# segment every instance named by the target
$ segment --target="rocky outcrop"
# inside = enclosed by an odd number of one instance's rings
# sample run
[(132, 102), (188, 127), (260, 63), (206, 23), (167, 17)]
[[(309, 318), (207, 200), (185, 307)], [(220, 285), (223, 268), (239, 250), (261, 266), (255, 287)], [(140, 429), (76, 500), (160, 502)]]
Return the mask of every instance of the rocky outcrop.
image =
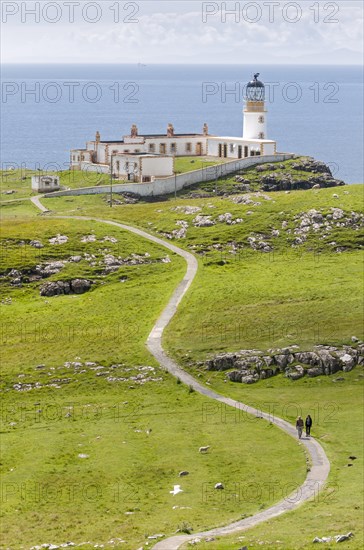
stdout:
[(64, 281), (48, 282), (44, 284), (40, 288), (40, 295), (43, 296), (50, 297), (58, 295), (82, 294), (90, 290), (92, 283), (91, 281), (84, 279), (76, 279), (69, 281)]
[(294, 170), (307, 172), (320, 173), (324, 173), (328, 174), (332, 177), (332, 173), (329, 167), (325, 163), (316, 160), (310, 157), (304, 159), (300, 162), (291, 164), (291, 168)]
[(297, 380), (305, 376), (312, 377), (334, 374), (339, 371), (347, 372), (351, 370), (357, 365), (364, 365), (364, 344), (352, 338), (356, 346), (344, 346), (340, 348), (332, 346), (317, 345), (310, 351), (299, 351), (297, 346), (292, 346), (287, 348), (272, 350), (265, 352), (257, 350), (241, 350), (235, 353), (221, 353), (206, 361), (206, 369), (212, 371), (224, 371), (229, 370), (227, 377), (230, 381), (250, 384), (282, 373), (291, 380)]
[(309, 177), (306, 179), (295, 179), (291, 174), (269, 173), (271, 174), (264, 175), (260, 177), (260, 183), (263, 191), (277, 191), (296, 190), (301, 189), (305, 190), (310, 189), (316, 186), (323, 188), (333, 187), (345, 185), (345, 182), (341, 180), (337, 180), (327, 173), (322, 174)]

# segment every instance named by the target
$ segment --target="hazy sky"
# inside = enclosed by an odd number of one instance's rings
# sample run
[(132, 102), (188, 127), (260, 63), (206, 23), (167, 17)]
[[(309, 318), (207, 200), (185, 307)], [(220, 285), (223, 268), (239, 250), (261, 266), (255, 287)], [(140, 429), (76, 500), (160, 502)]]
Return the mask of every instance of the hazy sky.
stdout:
[(210, 2), (191, 0), (172, 1), (162, 0), (111, 1), (61, 0), (54, 2), (47, 0), (35, 2), (1, 0), (2, 20), (1, 56), (2, 62), (51, 63), (69, 62), (82, 63), (104, 62), (115, 63), (305, 63), (358, 63), (362, 62), (363, 36), (363, 1), (339, 0), (335, 2), (307, 0), (295, 2), (273, 0)]

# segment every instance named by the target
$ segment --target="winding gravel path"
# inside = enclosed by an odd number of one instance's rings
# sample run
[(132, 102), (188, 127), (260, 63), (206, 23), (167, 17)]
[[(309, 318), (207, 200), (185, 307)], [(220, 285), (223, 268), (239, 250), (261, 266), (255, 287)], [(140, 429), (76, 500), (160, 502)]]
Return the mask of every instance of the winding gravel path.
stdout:
[[(190, 253), (176, 246), (137, 228), (113, 221), (83, 216), (51, 216), (57, 218), (90, 221), (95, 221), (118, 227), (158, 244), (183, 257), (187, 263), (187, 270), (183, 279), (175, 290), (168, 304), (156, 322), (147, 339), (147, 347), (163, 368), (186, 384), (192, 386), (194, 390), (222, 404), (233, 407), (252, 415), (259, 416), (272, 423), (292, 437), (297, 437), (296, 428), (287, 421), (263, 412), (227, 397), (222, 396), (202, 385), (194, 378), (178, 366), (164, 351), (162, 345), (162, 336), (164, 330), (176, 312), (179, 304), (189, 288), (198, 270), (198, 264), (196, 258)], [(302, 485), (283, 500), (267, 509), (252, 516), (232, 523), (224, 527), (220, 527), (191, 535), (178, 535), (163, 540), (154, 545), (153, 550), (176, 550), (187, 541), (197, 538), (226, 535), (242, 531), (294, 509), (307, 500), (315, 497), (324, 485), (330, 470), (330, 463), (321, 445), (314, 439), (303, 439), (301, 441), (309, 455), (311, 460), (311, 469)], [(44, 213), (49, 211), (41, 203), (39, 197), (32, 197), (32, 202)]]

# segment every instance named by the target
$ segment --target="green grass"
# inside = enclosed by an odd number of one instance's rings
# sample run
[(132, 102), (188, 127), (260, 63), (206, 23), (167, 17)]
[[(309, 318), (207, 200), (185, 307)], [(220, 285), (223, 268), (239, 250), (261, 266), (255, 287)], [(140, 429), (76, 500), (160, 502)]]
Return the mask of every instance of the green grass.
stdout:
[[(5, 274), (9, 268), (28, 269), (47, 261), (66, 260), (75, 255), (80, 255), (84, 258), (78, 263), (70, 262), (58, 273), (46, 280), (69, 280), (75, 278), (88, 278), (96, 282), (91, 291), (81, 296), (63, 296), (48, 298), (39, 296), (39, 287), (44, 280), (26, 284), (19, 288), (12, 287), (8, 278), (4, 278), (0, 292), (1, 298), (10, 297), (14, 300), (11, 306), (2, 306), (2, 321), (7, 325), (6, 338), (7, 346), (2, 350), (3, 370), (10, 370), (19, 363), (25, 367), (33, 357), (33, 348), (21, 345), (26, 330), (29, 339), (36, 338), (37, 333), (45, 335), (37, 344), (37, 357), (39, 362), (45, 361), (53, 363), (65, 358), (80, 355), (86, 359), (116, 361), (120, 354), (119, 345), (121, 345), (124, 358), (128, 360), (145, 357), (144, 351), (139, 358), (136, 349), (142, 350), (150, 328), (184, 271), (184, 261), (176, 255), (170, 254), (171, 263), (154, 263), (122, 267), (116, 272), (106, 277), (102, 276), (104, 252), (125, 258), (134, 253), (141, 255), (150, 254), (148, 261), (159, 261), (167, 256), (165, 250), (151, 243), (115, 228), (93, 222), (74, 222), (67, 220), (53, 220), (42, 217), (22, 222), (17, 220), (3, 225), (0, 264), (0, 273)], [(47, 240), (58, 234), (69, 236), (68, 242), (62, 245), (51, 245)], [(96, 242), (81, 243), (81, 237), (93, 234), (98, 237)], [(34, 239), (41, 240), (45, 247), (37, 250), (28, 243)], [(84, 254), (94, 255), (95, 266), (85, 259)], [(101, 328), (103, 333), (109, 336), (104, 340), (96, 337)], [(72, 329), (76, 331), (77, 337), (69, 340), (67, 336)], [(103, 241), (105, 235), (116, 238), (118, 242)], [(160, 286), (162, 277), (166, 295), (161, 296)], [(115, 343), (111, 339), (114, 332), (117, 336)], [(121, 277), (128, 277), (125, 283), (120, 282)], [(63, 326), (64, 330), (57, 334), (57, 328)], [(64, 313), (71, 309), (72, 315)]]
[[(0, 171), (0, 199), (2, 202), (13, 201), (19, 199), (27, 198), (39, 194), (31, 190), (31, 177), (40, 173), (38, 170), (18, 169), (14, 170)], [(107, 185), (109, 182), (109, 176), (105, 174), (100, 174), (93, 172), (83, 172), (76, 170), (66, 170), (59, 172), (46, 172), (50, 175), (59, 175), (61, 188), (70, 189), (95, 186), (100, 185)], [(16, 192), (12, 194), (5, 194), (11, 190)]]
[[(81, 296), (39, 297), (39, 282), (11, 288), (8, 277), (2, 277), (2, 298), (12, 297), (12, 305), (2, 304), (1, 448), (2, 504), (0, 520), (2, 544), (6, 547), (30, 546), (35, 544), (91, 541), (108, 546), (110, 538), (119, 537), (128, 542), (122, 547), (132, 550), (144, 543), (147, 537), (156, 533), (172, 534), (186, 522), (196, 531), (225, 523), (255, 512), (275, 501), (270, 494), (242, 503), (234, 498), (221, 509), (220, 496), (212, 487), (221, 480), (233, 493), (250, 483), (262, 484), (280, 480), (283, 470), (286, 478), (301, 484), (305, 475), (305, 456), (298, 444), (275, 428), (258, 420), (234, 427), (229, 432), (227, 445), (225, 424), (218, 418), (212, 421), (206, 418), (211, 402), (180, 384), (160, 369), (145, 347), (146, 336), (185, 270), (184, 260), (170, 253), (171, 262), (121, 268), (119, 273), (101, 277), (98, 264), (106, 247), (115, 255), (149, 252), (152, 259), (165, 257), (164, 249), (128, 233), (96, 222), (60, 220), (29, 214), (23, 220), (18, 217), (19, 206), (6, 206), (8, 216), (2, 227), (1, 272), (5, 276), (10, 268), (27, 269), (50, 260), (66, 259), (75, 254), (94, 254), (97, 263), (94, 267), (84, 260), (74, 265), (69, 264), (49, 280), (68, 279), (77, 276), (88, 277), (95, 281), (93, 290)], [(154, 366), (152, 377), (158, 379), (140, 384), (131, 377), (141, 373), (140, 366)], [(48, 239), (59, 233), (68, 236), (70, 241), (63, 245), (50, 245)], [(174, 497), (169, 492), (175, 483), (182, 485), (183, 493)], [(28, 245), (31, 239), (40, 239), (45, 246), (39, 250)], [(98, 238), (96, 242), (80, 243), (81, 236), (93, 234)], [(16, 384), (33, 384), (33, 389), (18, 392)], [(208, 455), (198, 454), (198, 447), (211, 444)], [(82, 368), (68, 367), (66, 361), (82, 361)], [(119, 243), (102, 242), (104, 236), (115, 236)], [(96, 370), (84, 364), (90, 360), (101, 367)], [(178, 472), (187, 469), (191, 474), (179, 479)], [(262, 455), (257, 465), (255, 454), (257, 447)], [(118, 282), (121, 275), (128, 275), (125, 283)], [(77, 457), (81, 452), (89, 456), (84, 459)]]
[[(164, 343), (184, 366), (217, 391), (268, 410), (293, 422), (298, 410), (305, 414), (314, 412), (314, 434), (324, 446), (332, 466), (328, 485), (316, 502), (306, 504), (299, 509), (242, 534), (199, 545), (203, 548), (229, 549), (238, 548), (245, 544), (250, 548), (270, 547), (292, 550), (314, 548), (311, 543), (315, 536), (325, 536), (353, 531), (356, 537), (341, 547), (358, 549), (363, 547), (362, 519), (363, 510), (362, 477), (363, 397), (362, 366), (349, 373), (340, 373), (345, 382), (332, 382), (338, 375), (292, 382), (280, 376), (251, 386), (224, 382), (224, 373), (212, 373), (196, 367), (196, 361), (221, 350), (236, 350), (248, 347), (265, 348), (296, 343), (307, 349), (318, 343), (343, 344), (354, 334), (360, 338), (363, 334), (361, 287), (362, 279), (362, 232), (337, 227), (328, 238), (321, 239), (312, 234), (300, 248), (291, 248), (292, 237), (282, 232), (274, 242), (274, 253), (265, 254), (248, 249), (246, 239), (251, 233), (266, 234), (274, 228), (280, 228), (283, 219), (288, 220), (288, 228), (293, 228), (296, 215), (314, 208), (326, 214), (334, 207), (343, 209), (346, 213), (363, 211), (363, 185), (353, 185), (345, 188), (285, 193), (267, 193), (271, 201), (258, 199), (260, 206), (234, 204), (228, 199), (185, 199), (171, 200), (158, 204), (140, 204), (109, 209), (103, 206), (101, 197), (81, 197), (73, 202), (57, 201), (56, 208), (60, 210), (78, 208), (84, 213), (97, 213), (140, 226), (157, 234), (174, 230), (177, 219), (189, 222), (186, 238), (174, 241), (179, 245), (200, 255), (200, 270), (189, 293), (167, 331)], [(243, 217), (244, 223), (233, 226), (219, 224), (206, 228), (194, 228), (191, 223), (193, 216), (174, 211), (175, 206), (198, 205), (202, 214), (210, 215), (216, 220), (219, 214), (229, 212), (235, 217)], [(345, 249), (343, 253), (335, 253), (329, 243), (332, 239)], [(231, 242), (244, 246), (237, 255), (231, 254)], [(352, 468), (347, 466), (351, 453), (359, 457)], [(213, 250), (213, 244), (220, 244), (221, 250)], [(333, 197), (334, 192), (339, 195), (339, 200)]]
[[(360, 338), (362, 334), (362, 303), (361, 298), (363, 230), (357, 231), (346, 228), (336, 228), (325, 238), (312, 233), (304, 244), (298, 247), (291, 247), (295, 235), (281, 230), (282, 220), (288, 220), (288, 229), (293, 229), (296, 215), (314, 208), (328, 214), (334, 206), (349, 212), (362, 210), (362, 186), (354, 185), (337, 191), (339, 199), (333, 198), (332, 188), (318, 192), (266, 193), (270, 200), (257, 197), (258, 206), (235, 204), (228, 198), (218, 199), (179, 199), (156, 204), (125, 205), (111, 209), (106, 207), (100, 197), (65, 198), (45, 201), (46, 206), (62, 211), (102, 215), (143, 227), (156, 234), (170, 233), (177, 228), (176, 222), (183, 219), (189, 223), (186, 239), (175, 239), (177, 245), (195, 252), (200, 258), (200, 269), (192, 288), (167, 331), (166, 344), (182, 359), (188, 352), (191, 360), (203, 357), (208, 352), (249, 347), (265, 348), (295, 343), (304, 346), (311, 346), (317, 343), (344, 343), (354, 334)], [(201, 207), (199, 214), (210, 215), (216, 222), (219, 214), (230, 212), (234, 218), (242, 218), (243, 222), (236, 225), (221, 223), (205, 228), (194, 227), (192, 221), (195, 215), (187, 215), (174, 209), (188, 205)], [(247, 239), (252, 234), (264, 235), (274, 247), (272, 253), (264, 253), (250, 249)], [(333, 240), (346, 250), (337, 254), (330, 244)], [(280, 229), (280, 236), (274, 239), (269, 237), (272, 229)], [(240, 248), (236, 254), (232, 253), (232, 242)]]
[[(339, 546), (345, 549), (359, 549), (363, 547), (364, 541), (362, 520), (364, 503), (363, 498), (363, 449), (362, 445), (364, 420), (363, 413), (363, 385), (364, 371), (363, 367), (357, 367), (353, 372), (340, 374), (344, 381), (334, 382), (338, 375), (308, 380), (302, 379), (293, 383), (281, 376), (250, 386), (242, 384), (224, 383), (224, 374), (214, 373), (209, 378), (212, 387), (222, 393), (293, 422), (297, 414), (311, 414), (314, 424), (312, 433), (324, 447), (331, 464), (329, 480), (323, 492), (307, 503), (296, 510), (247, 531), (227, 537), (220, 537), (214, 542), (198, 544), (201, 549), (226, 550), (238, 549), (243, 545), (255, 550), (262, 546), (274, 549), (295, 550), (317, 548), (311, 541), (317, 536), (332, 536), (352, 531), (355, 537)], [(357, 461), (348, 460), (351, 455), (357, 456)], [(330, 549), (335, 546), (329, 543)]]
[(225, 159), (214, 160), (214, 157), (199, 157), (193, 156), (189, 157), (188, 156), (184, 157), (175, 157), (174, 168), (177, 174), (188, 172), (195, 170), (204, 169), (210, 166), (212, 166), (226, 162)]

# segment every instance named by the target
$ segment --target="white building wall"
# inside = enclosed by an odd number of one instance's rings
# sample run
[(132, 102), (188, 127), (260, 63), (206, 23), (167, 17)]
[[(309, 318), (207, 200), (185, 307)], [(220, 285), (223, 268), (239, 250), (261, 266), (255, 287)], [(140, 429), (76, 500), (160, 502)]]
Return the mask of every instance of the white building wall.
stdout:
[(173, 157), (142, 157), (141, 160), (142, 172), (143, 176), (148, 176), (165, 177), (173, 175), (174, 167)]
[(31, 177), (31, 187), (33, 191), (47, 193), (57, 191), (60, 189), (60, 183), (59, 176), (37, 175)]
[[(257, 139), (245, 140), (244, 138), (234, 137), (212, 137), (208, 139), (208, 155), (222, 158), (230, 158), (235, 159), (244, 158), (255, 155), (257, 151), (261, 154), (274, 154), (276, 149), (276, 142), (272, 140), (261, 140)], [(224, 145), (226, 145), (226, 157), (224, 155)], [(240, 151), (242, 156), (239, 158), (239, 147), (241, 147)], [(221, 146), (221, 157), (220, 154), (220, 144)]]
[(266, 111), (262, 110), (261, 112), (249, 112), (245, 110), (244, 113), (243, 139), (247, 140), (254, 139), (267, 139), (267, 120)]
[(276, 151), (276, 143), (271, 143), (267, 142), (269, 143), (263, 143), (262, 151), (262, 155), (274, 155)]
[(103, 173), (110, 173), (110, 169), (109, 165), (105, 164), (96, 164), (84, 161), (86, 162), (80, 162), (80, 170), (88, 172), (94, 172), (102, 174)]

